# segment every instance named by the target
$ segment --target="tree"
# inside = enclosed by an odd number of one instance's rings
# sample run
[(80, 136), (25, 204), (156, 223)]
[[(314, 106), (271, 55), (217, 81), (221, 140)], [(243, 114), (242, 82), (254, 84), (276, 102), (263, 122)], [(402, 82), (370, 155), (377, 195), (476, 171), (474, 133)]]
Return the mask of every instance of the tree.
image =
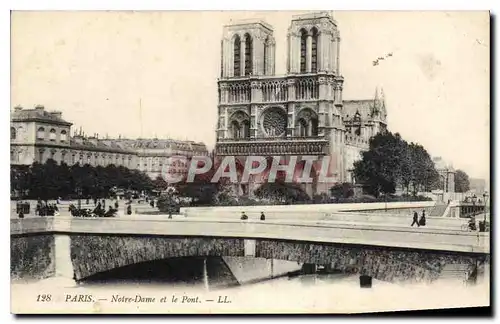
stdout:
[(408, 154), (410, 157), (411, 163), (410, 165), (412, 192), (415, 197), (420, 190), (429, 191), (432, 184), (439, 180), (439, 174), (435, 169), (434, 164), (430, 156), (423, 146), (415, 143), (411, 143), (408, 147)]
[(305, 203), (311, 200), (309, 196), (302, 188), (299, 184), (291, 183), (287, 183), (278, 179), (277, 181), (271, 183), (267, 182), (263, 184), (258, 188), (254, 191), (255, 197), (262, 199), (268, 199), (277, 203), (281, 202), (284, 203)]
[(338, 183), (331, 187), (330, 190), (331, 195), (335, 197), (336, 199), (345, 198), (349, 198), (353, 196), (354, 192), (353, 185), (350, 183), (344, 182), (346, 183)]
[(460, 193), (466, 192), (470, 190), (470, 184), (469, 177), (465, 172), (461, 170), (457, 170), (455, 174), (455, 192), (462, 192)]
[(394, 134), (387, 132), (378, 134), (370, 139), (369, 150), (362, 153), (362, 159), (354, 163), (354, 174), (356, 179), (365, 185), (366, 190), (377, 198), (381, 194), (391, 194), (395, 192), (396, 185), (400, 184), (407, 193), (411, 191), (414, 196), (421, 190), (428, 190), (439, 176), (435, 168), (430, 156), (423, 146), (415, 143), (408, 143), (402, 139), (398, 133)]
[(158, 175), (156, 179), (153, 181), (153, 185), (156, 190), (161, 191), (162, 191), (168, 188), (168, 184), (163, 178), (161, 175)]
[(113, 164), (106, 167), (98, 166), (94, 167), (87, 164), (81, 167), (78, 163), (69, 167), (64, 163), (58, 164), (53, 160), (49, 160), (44, 164), (35, 162), (29, 168), (11, 168), (11, 192), (26, 194), (27, 198), (42, 199), (55, 199), (59, 197), (70, 198), (76, 197), (79, 192), (85, 197), (93, 197), (98, 198), (112, 195), (113, 188), (150, 191), (153, 187), (153, 181), (144, 173), (133, 169), (133, 171), (123, 167), (116, 168)]
[(401, 179), (402, 169), (402, 159), (405, 158), (406, 151), (405, 144), (398, 133), (394, 134), (387, 132), (378, 134), (370, 139), (369, 150), (362, 153), (362, 159), (354, 163), (354, 175), (357, 180), (365, 185), (366, 190), (377, 198), (382, 193), (386, 194), (395, 192), (396, 183)]

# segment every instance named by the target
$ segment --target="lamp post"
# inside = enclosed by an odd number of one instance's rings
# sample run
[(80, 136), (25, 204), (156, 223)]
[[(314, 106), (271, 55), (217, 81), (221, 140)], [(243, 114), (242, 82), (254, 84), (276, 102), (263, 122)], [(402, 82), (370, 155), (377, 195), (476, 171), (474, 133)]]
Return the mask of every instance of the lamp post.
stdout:
[(81, 188), (78, 187), (77, 189), (78, 199), (78, 209), (81, 210), (81, 196), (82, 192)]
[(473, 205), (472, 212), (473, 216), (475, 212), (475, 204), (477, 200), (477, 197), (475, 193), (471, 198)]
[(484, 220), (483, 220), (485, 228), (486, 230), (486, 211), (487, 205), (488, 193), (486, 190), (483, 194), (484, 208)]

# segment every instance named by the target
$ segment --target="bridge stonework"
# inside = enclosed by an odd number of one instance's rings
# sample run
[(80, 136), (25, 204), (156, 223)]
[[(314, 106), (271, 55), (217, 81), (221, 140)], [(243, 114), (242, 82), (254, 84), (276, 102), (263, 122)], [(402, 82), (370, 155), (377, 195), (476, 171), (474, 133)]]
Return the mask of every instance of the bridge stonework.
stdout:
[(384, 248), (369, 246), (350, 246), (339, 244), (322, 244), (302, 242), (291, 242), (271, 240), (261, 240), (257, 242), (256, 257), (294, 261), (313, 264), (329, 265), (334, 269), (353, 272), (371, 276), (379, 280), (394, 282), (401, 281), (432, 281), (438, 278), (441, 271), (446, 264), (468, 264), (471, 269), (475, 267), (476, 261), (484, 262), (484, 256), (469, 256), (465, 254), (446, 252), (437, 253), (423, 250), (419, 251), (407, 249)]
[[(56, 275), (62, 275), (73, 279), (80, 280), (101, 272), (138, 263), (177, 257), (198, 257), (203, 256), (234, 257), (253, 256), (262, 258), (293, 261), (301, 263), (328, 265), (334, 269), (369, 275), (376, 279), (392, 282), (403, 281), (431, 281), (437, 278), (446, 264), (466, 264), (472, 269), (478, 264), (489, 262), (488, 255), (483, 253), (433, 251), (387, 247), (364, 246), (347, 244), (297, 241), (273, 239), (259, 239), (188, 236), (183, 237), (147, 235), (115, 234), (39, 233), (22, 236), (11, 236), (11, 275), (12, 279), (29, 277), (41, 279)], [(68, 243), (58, 245), (55, 236), (66, 239)], [(58, 269), (71, 264), (71, 269)]]
[(97, 273), (136, 263), (176, 257), (225, 256), (248, 256), (248, 245), (251, 245), (255, 257), (328, 265), (335, 269), (369, 275), (376, 279), (393, 282), (400, 281), (431, 281), (437, 278), (445, 265), (450, 263), (467, 264), (472, 268), (476, 265), (476, 261), (483, 262), (485, 257), (477, 255), (473, 256), (462, 253), (419, 251), (406, 249), (382, 248), (366, 246), (357, 246), (337, 244), (325, 244), (258, 239), (254, 240), (231, 238), (219, 238), (197, 237), (176, 238), (159, 236), (139, 237), (141, 236), (117, 235), (100, 236), (92, 235), (71, 235), (71, 257), (77, 281)]
[(55, 240), (54, 235), (50, 234), (45, 235), (11, 236), (11, 278), (15, 279), (19, 278), (34, 279), (42, 279), (50, 277), (55, 274)]
[(79, 280), (100, 272), (137, 263), (176, 257), (203, 256), (244, 256), (244, 243), (242, 239), (220, 238), (178, 238), (154, 236), (111, 235), (107, 236), (85, 235), (71, 235), (71, 257), (76, 279)]

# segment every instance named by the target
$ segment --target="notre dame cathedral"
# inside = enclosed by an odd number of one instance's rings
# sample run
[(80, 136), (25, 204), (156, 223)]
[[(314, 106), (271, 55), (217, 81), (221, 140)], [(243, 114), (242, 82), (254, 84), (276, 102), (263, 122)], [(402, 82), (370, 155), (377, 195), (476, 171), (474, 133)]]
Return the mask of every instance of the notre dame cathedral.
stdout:
[[(245, 157), (252, 155), (271, 157), (280, 156), (284, 165), (291, 156), (298, 156), (300, 162), (302, 156), (330, 156), (328, 177), (336, 179), (333, 183), (317, 183), (303, 184), (309, 195), (325, 192), (336, 182), (352, 182), (352, 167), (362, 151), (367, 149), (370, 137), (387, 128), (384, 94), (376, 90), (373, 98), (365, 100), (342, 100), (344, 79), (340, 72), (340, 34), (337, 23), (328, 12), (293, 16), (287, 35), (287, 74), (275, 75), (275, 42), (272, 26), (262, 21), (244, 21), (225, 26), (221, 43), (221, 74), (217, 84), (219, 94), (216, 157), (235, 156), (239, 167), (245, 166)], [(241, 194), (250, 194), (267, 177), (266, 172), (239, 189)], [(311, 176), (317, 176), (320, 165), (314, 164)], [(296, 173), (305, 165), (298, 163)]]

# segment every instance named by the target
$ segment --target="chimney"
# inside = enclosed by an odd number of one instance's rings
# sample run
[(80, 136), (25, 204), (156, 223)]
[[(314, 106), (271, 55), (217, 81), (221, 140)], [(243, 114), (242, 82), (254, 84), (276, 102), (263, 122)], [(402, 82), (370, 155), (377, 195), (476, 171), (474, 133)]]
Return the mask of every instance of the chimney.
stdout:
[(62, 112), (58, 111), (54, 111), (50, 112), (50, 114), (51, 116), (56, 118), (61, 119), (62, 115)]
[(91, 136), (87, 138), (88, 141), (94, 145), (97, 145), (97, 138), (95, 137), (95, 133), (94, 136)]
[(43, 111), (44, 110), (44, 106), (39, 104), (35, 106), (35, 109), (38, 110), (42, 110)]

